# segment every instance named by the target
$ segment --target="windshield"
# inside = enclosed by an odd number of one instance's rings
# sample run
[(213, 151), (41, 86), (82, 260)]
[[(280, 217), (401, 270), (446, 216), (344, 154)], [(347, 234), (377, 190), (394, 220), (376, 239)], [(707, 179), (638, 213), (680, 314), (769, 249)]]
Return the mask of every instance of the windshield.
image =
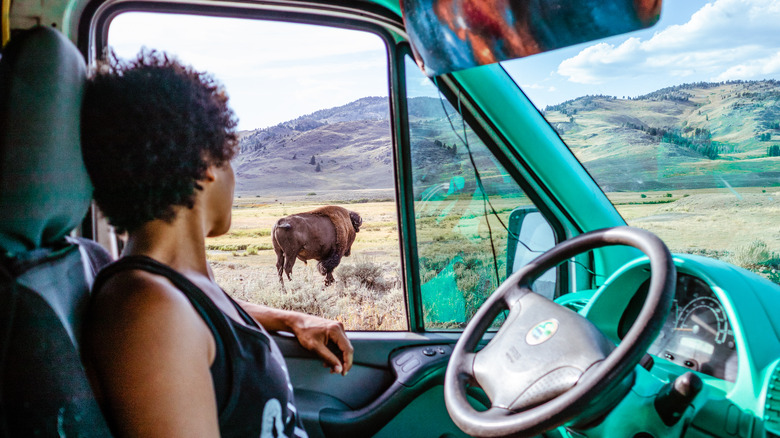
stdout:
[(780, 42), (780, 2), (760, 0), (718, 0), (713, 2), (689, 1), (666, 1), (660, 22), (651, 29), (513, 61), (502, 64), (601, 187), (629, 225), (647, 229), (659, 235), (673, 252), (704, 255), (746, 267), (780, 284), (780, 106)]

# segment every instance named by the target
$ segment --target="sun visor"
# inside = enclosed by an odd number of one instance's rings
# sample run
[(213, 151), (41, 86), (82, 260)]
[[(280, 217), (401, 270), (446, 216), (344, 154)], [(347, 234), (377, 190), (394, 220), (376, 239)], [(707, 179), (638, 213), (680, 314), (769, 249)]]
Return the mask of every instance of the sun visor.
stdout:
[(662, 0), (401, 0), (404, 21), (417, 63), (429, 77), (482, 65), (518, 58), (649, 27), (659, 20)]

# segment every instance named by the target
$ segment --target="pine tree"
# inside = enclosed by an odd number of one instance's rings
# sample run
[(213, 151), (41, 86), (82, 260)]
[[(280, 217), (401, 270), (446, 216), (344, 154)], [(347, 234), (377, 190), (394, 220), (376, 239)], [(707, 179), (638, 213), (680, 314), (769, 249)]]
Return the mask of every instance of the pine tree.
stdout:
[(315, 172), (321, 172), (321, 167), (319, 163), (318, 163), (315, 168)]
[(312, 156), (309, 163), (310, 165), (314, 165), (316, 164), (316, 160), (313, 154)]

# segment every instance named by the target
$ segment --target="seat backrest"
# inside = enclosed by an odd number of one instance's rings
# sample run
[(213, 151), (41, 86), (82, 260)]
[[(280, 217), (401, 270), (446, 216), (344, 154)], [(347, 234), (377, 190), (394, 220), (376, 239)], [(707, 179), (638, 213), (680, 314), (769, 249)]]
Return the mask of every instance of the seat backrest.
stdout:
[(89, 206), (92, 190), (81, 156), (80, 137), (80, 116), (86, 69), (83, 58), (74, 45), (60, 33), (50, 28), (39, 27), (15, 36), (4, 49), (0, 63), (0, 436), (106, 436), (110, 434), (88, 381), (79, 351), (81, 320), (87, 305), (94, 271), (111, 259), (97, 244), (67, 236), (82, 220)]

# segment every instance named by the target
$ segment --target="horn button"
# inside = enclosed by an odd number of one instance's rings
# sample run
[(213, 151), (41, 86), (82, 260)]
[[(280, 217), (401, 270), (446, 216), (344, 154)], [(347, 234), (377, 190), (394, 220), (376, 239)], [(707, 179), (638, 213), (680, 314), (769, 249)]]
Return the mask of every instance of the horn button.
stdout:
[(490, 343), (474, 356), (473, 371), (474, 378), (496, 407), (516, 411), (538, 405), (554, 398), (574, 386), (588, 369), (605, 358), (615, 347), (592, 323), (570, 310), (557, 305), (534, 293), (527, 293), (512, 304), (507, 319)]

